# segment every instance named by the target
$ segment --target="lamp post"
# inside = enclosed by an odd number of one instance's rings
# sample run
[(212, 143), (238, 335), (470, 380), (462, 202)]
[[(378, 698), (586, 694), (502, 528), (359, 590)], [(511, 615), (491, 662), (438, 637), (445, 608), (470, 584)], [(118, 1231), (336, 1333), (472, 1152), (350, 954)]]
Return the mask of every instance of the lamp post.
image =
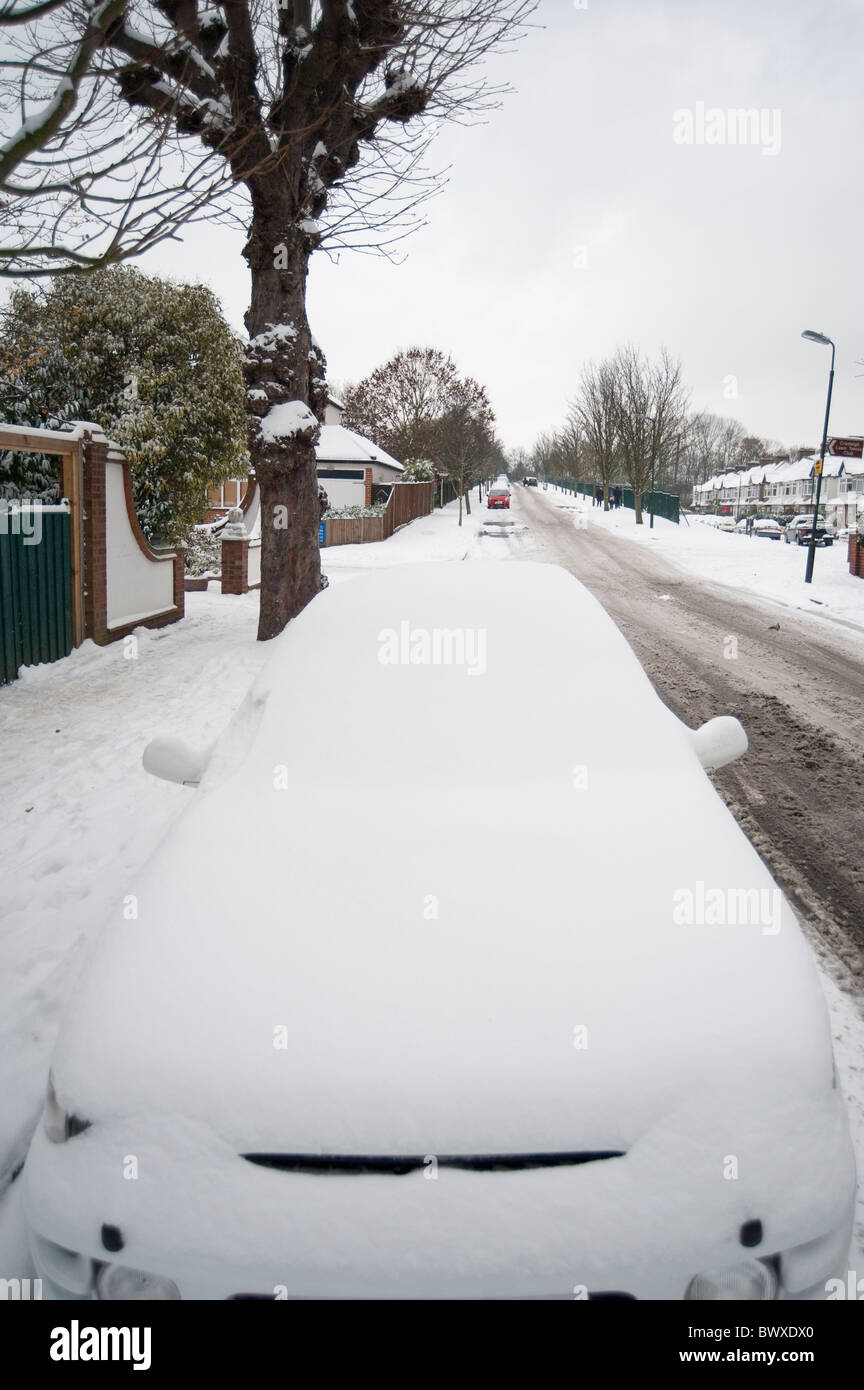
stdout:
[(816, 469), (817, 482), (809, 547), (805, 575), (805, 583), (812, 583), (815, 555), (818, 512), (821, 494), (822, 475), (824, 467), (834, 375), (835, 345), (826, 335), (812, 330), (805, 330), (801, 336), (807, 340), (831, 347), (831, 364), (820, 456)]
[(646, 423), (650, 423), (651, 427), (651, 486), (650, 519), (649, 529), (654, 529), (654, 501), (655, 479), (655, 461), (656, 449), (655, 434), (656, 418), (647, 414), (644, 418)]

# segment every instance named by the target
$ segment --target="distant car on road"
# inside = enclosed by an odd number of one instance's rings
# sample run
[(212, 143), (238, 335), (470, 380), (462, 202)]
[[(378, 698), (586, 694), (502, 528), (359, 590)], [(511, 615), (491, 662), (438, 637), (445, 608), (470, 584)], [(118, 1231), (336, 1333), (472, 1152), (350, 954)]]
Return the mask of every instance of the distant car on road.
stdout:
[(524, 480), (525, 486), (530, 487), (538, 487), (538, 481), (537, 477), (532, 475), (528, 475)]
[[(832, 1032), (813, 956), (791, 908), (706, 774), (744, 752), (747, 736), (731, 717), (690, 730), (663, 704), (622, 634), (589, 591), (558, 566), (484, 561), (415, 563), (367, 574), (321, 593), (270, 645), (270, 658), (230, 726), (206, 755), (157, 739), (145, 751), (145, 767), (196, 788), (148, 865), (126, 884), (140, 920), (124, 922), (115, 908), (91, 951), (56, 1038), (44, 1109), (19, 1179), (31, 1247), (44, 1298), (71, 1300), (574, 1298), (710, 1301), (826, 1299), (828, 1279), (846, 1281), (856, 1182), (846, 1109), (832, 1061)], [(503, 873), (483, 871), (507, 843), (518, 845)], [(513, 719), (513, 708), (543, 709), (543, 719)]]
[(500, 508), (505, 508), (509, 509), (511, 504), (511, 496), (509, 487), (503, 487), (499, 485), (493, 485), (487, 495), (487, 507), (491, 509)]
[[(813, 528), (813, 517), (811, 513), (797, 515), (790, 520), (786, 526), (784, 533), (784, 542), (789, 543), (795, 543), (799, 545), (809, 545)], [(833, 529), (821, 516), (816, 522), (816, 545), (829, 546), (833, 544)]]

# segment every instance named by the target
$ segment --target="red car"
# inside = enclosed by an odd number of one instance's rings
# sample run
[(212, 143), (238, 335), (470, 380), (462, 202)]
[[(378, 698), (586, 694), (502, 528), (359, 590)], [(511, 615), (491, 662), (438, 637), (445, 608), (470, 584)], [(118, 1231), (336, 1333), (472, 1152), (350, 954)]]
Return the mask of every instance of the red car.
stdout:
[(487, 508), (510, 508), (510, 494), (509, 489), (494, 487), (489, 492), (487, 498)]

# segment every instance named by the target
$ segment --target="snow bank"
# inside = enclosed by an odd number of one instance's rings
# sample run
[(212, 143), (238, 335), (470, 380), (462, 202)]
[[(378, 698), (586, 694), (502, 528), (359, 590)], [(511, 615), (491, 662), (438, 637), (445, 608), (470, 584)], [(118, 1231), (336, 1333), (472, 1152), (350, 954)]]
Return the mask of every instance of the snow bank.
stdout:
[(830, 548), (817, 547), (813, 583), (803, 583), (807, 549), (778, 540), (719, 531), (704, 519), (690, 515), (678, 525), (656, 516), (652, 531), (647, 510), (643, 526), (636, 526), (634, 511), (622, 508), (606, 512), (585, 499), (551, 488), (546, 500), (626, 540), (648, 546), (681, 569), (797, 610), (829, 618), (841, 619), (864, 630), (864, 581), (848, 573), (846, 540), (836, 540)]

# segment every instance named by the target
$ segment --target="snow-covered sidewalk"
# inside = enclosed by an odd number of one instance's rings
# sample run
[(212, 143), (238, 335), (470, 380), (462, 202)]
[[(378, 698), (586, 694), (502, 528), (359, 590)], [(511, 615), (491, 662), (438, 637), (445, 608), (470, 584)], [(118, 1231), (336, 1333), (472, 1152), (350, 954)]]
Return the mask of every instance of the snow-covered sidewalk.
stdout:
[(88, 939), (115, 913), (120, 923), (127, 884), (189, 799), (185, 789), (149, 777), (140, 765), (143, 746), (158, 732), (172, 733), (194, 744), (207, 744), (218, 735), (266, 658), (266, 646), (256, 643), (257, 595), (225, 599), (217, 593), (187, 595), (187, 619), (160, 630), (139, 629), (134, 639), (99, 648), (89, 641), (61, 662), (25, 669), (15, 683), (0, 690), (0, 730), (4, 751), (4, 794), (0, 808), (0, 836), (4, 891), (0, 905), (0, 1171), (0, 1191), (22, 1159), (41, 1107), (47, 1065), (60, 1012)]
[(636, 525), (634, 512), (623, 507), (607, 512), (581, 497), (550, 487), (545, 496), (552, 505), (574, 513), (624, 540), (645, 545), (671, 563), (698, 576), (799, 611), (852, 625), (864, 634), (864, 581), (848, 573), (847, 540), (835, 540), (833, 546), (817, 548), (812, 585), (804, 584), (806, 549), (785, 542), (721, 531), (704, 520), (690, 515), (678, 525), (656, 516), (653, 531), (649, 526), (647, 512), (643, 526)]

